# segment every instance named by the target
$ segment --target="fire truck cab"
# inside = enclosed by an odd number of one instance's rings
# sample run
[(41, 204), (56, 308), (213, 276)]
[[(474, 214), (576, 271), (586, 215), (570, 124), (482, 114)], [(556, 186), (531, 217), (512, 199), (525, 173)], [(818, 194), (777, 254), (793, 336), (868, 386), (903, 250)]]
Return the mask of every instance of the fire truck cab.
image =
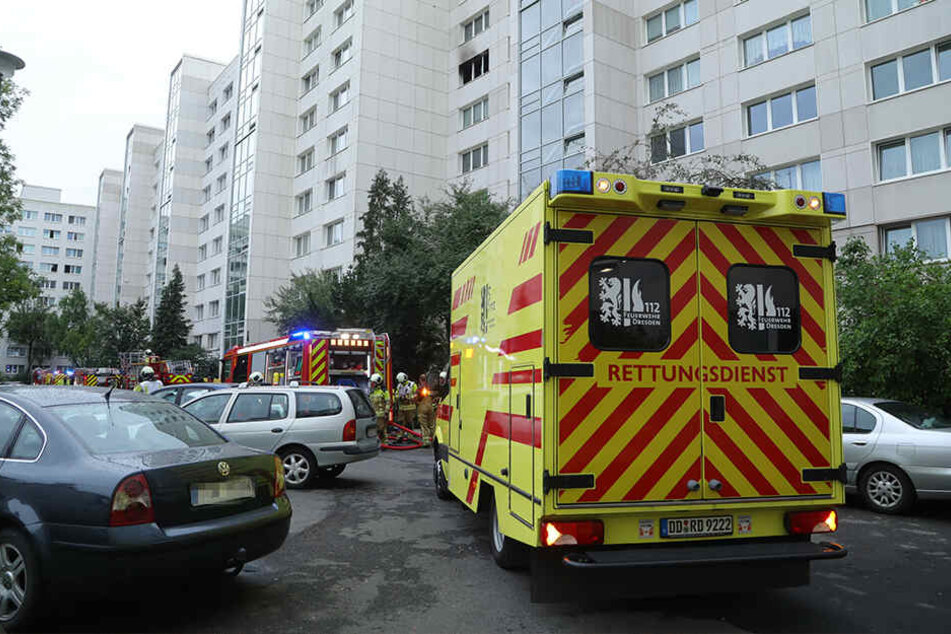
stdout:
[(561, 170), (532, 193), (452, 275), (450, 395), (438, 411), (433, 475), (439, 497), (456, 497), (472, 510), (490, 509), (491, 552), (502, 567), (532, 566), (532, 600), (578, 598), (580, 589), (639, 595), (747, 590), (808, 584), (811, 560), (845, 557), (843, 546), (811, 535), (836, 531), (836, 506), (844, 501), (845, 467), (843, 463), (831, 221), (846, 216), (842, 194), (799, 191), (757, 191), (644, 181), (622, 174)]

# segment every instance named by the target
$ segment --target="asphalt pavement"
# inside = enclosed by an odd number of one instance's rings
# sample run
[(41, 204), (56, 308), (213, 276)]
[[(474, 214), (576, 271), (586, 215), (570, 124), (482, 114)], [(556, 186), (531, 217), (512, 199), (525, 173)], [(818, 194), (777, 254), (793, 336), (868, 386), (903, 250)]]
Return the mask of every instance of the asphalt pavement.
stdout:
[(386, 452), (379, 458), (350, 466), (338, 479), (310, 490), (290, 492), (295, 512), (290, 536), (280, 551), (249, 565), (237, 579), (156, 586), (148, 583), (113, 590), (98, 599), (58, 600), (53, 627), (61, 631), (115, 632), (136, 631), (187, 632), (637, 632), (948, 632), (951, 624), (951, 503), (920, 504), (911, 516), (879, 516), (852, 504), (842, 510), (838, 540), (851, 551), (845, 560), (814, 563), (812, 585), (793, 589), (646, 600), (608, 600), (584, 603), (530, 604), (528, 574), (500, 570), (489, 554), (488, 522), (455, 502), (438, 501), (432, 492), (431, 455), (419, 449), (411, 452)]

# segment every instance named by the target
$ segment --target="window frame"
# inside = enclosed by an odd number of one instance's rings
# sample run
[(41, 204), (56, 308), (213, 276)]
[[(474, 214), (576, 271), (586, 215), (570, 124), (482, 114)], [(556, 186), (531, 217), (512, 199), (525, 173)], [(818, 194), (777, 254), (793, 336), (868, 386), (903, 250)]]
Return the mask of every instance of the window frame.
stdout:
[(296, 176), (299, 176), (308, 172), (315, 167), (315, 152), (314, 147), (311, 147), (297, 156), (297, 166), (298, 170)]
[(868, 9), (868, 0), (863, 0), (861, 9), (863, 20), (863, 25), (871, 24), (908, 11), (929, 3), (932, 0), (919, 0), (910, 6), (903, 8), (898, 8), (898, 0), (890, 0), (892, 10), (889, 14), (874, 18), (869, 18)]
[[(468, 42), (485, 32), (490, 27), (489, 16), (489, 7), (485, 7), (467, 20), (461, 24), (463, 36), (463, 44)], [(475, 30), (477, 21), (481, 28), (477, 31)], [(472, 34), (468, 33), (470, 25), (472, 28)]]
[[(460, 85), (467, 85), (487, 74), (490, 68), (489, 48), (467, 59), (460, 63), (458, 69), (459, 73)], [(466, 68), (471, 68), (469, 75), (469, 79), (466, 79)], [(478, 73), (475, 72), (478, 64)]]
[[(951, 126), (942, 126), (938, 128), (928, 129), (897, 137), (877, 141), (873, 143), (875, 162), (874, 166), (876, 179), (874, 185), (897, 182), (901, 180), (936, 174), (947, 171), (951, 168), (951, 157), (948, 152), (951, 148)], [(936, 133), (939, 135), (938, 147), (940, 167), (932, 170), (915, 173), (913, 169), (913, 163), (911, 147), (911, 140)], [(882, 150), (888, 147), (894, 147), (900, 144), (903, 146), (905, 151), (905, 169), (903, 174), (886, 179), (882, 177)]]
[[(817, 85), (813, 83), (793, 88), (787, 91), (775, 94), (749, 102), (743, 106), (745, 117), (746, 138), (751, 138), (792, 127), (807, 122), (819, 120), (818, 97)], [(791, 97), (792, 115), (792, 123), (775, 128), (772, 123), (772, 101), (787, 96)], [(811, 87), (815, 92), (816, 116), (805, 119), (800, 119), (799, 114), (798, 93)], [(750, 116), (750, 108), (765, 104), (766, 108), (766, 129), (758, 132), (752, 132)]]
[[(645, 75), (647, 83), (647, 105), (654, 104), (669, 98), (699, 87), (703, 84), (702, 78), (698, 78), (698, 83), (694, 85), (690, 85), (689, 80), (689, 65), (693, 63), (700, 63), (700, 56), (698, 55), (679, 63), (665, 67), (655, 72)], [(669, 78), (669, 72), (675, 69), (680, 69), (683, 82), (683, 88), (679, 91), (675, 93), (670, 93)], [(658, 77), (662, 77), (664, 86), (663, 92), (663, 96), (654, 99), (651, 94), (651, 80)]]
[(783, 169), (795, 168), (796, 174), (796, 181), (791, 189), (795, 189), (809, 191), (822, 191), (820, 182), (820, 188), (813, 190), (805, 187), (802, 169), (804, 165), (815, 163), (819, 164), (819, 175), (821, 180), (822, 175), (821, 170), (821, 157), (817, 157), (809, 159), (801, 160), (799, 162), (788, 164), (783, 164), (771, 167), (765, 171), (753, 175), (754, 177), (767, 178), (774, 183), (778, 183), (775, 173)]
[(338, 199), (346, 195), (346, 172), (342, 172), (330, 178), (325, 181), (325, 190), (327, 203)]
[[(347, 149), (349, 146), (349, 125), (345, 125), (327, 137), (328, 141), (329, 157), (332, 157)], [(339, 147), (336, 146), (340, 139), (343, 139), (343, 145)]]
[[(460, 107), (461, 129), (467, 129), (479, 124), (487, 120), (489, 116), (488, 111), (489, 95), (483, 95), (482, 97), (461, 108)], [(474, 116), (475, 108), (477, 105), (481, 106), (481, 117), (477, 122)], [(465, 115), (467, 111), (471, 112), (469, 125), (465, 124)]]
[(292, 258), (299, 258), (304, 257), (310, 254), (310, 237), (311, 231), (308, 230), (292, 237), (293, 254)]
[[(309, 213), (313, 210), (313, 188), (308, 188), (295, 196), (295, 217), (303, 216)], [(306, 202), (306, 208), (302, 209), (302, 205)]]
[[(699, 7), (699, 0), (682, 0), (664, 7), (643, 17), (644, 24), (645, 46), (665, 38), (674, 33), (682, 31), (691, 26), (700, 22)], [(661, 34), (655, 38), (651, 39), (648, 25), (651, 20), (659, 17), (661, 20)], [(668, 30), (667, 19), (667, 14), (674, 8), (678, 8), (678, 26), (672, 30)], [(697, 17), (696, 21), (687, 24), (686, 19), (686, 5), (693, 2), (697, 8)]]
[(891, 231), (906, 228), (910, 229), (911, 233), (911, 241), (914, 246), (920, 250), (918, 236), (918, 225), (923, 222), (930, 222), (943, 220), (945, 225), (945, 256), (935, 258), (927, 257), (926, 259), (931, 262), (940, 262), (951, 261), (951, 216), (938, 216), (932, 217), (920, 218), (901, 223), (886, 225), (881, 226), (880, 241), (881, 246), (880, 250), (882, 254), (887, 254), (891, 252), (888, 234)]
[[(682, 125), (672, 126), (664, 129), (662, 133), (656, 134), (650, 137), (648, 150), (652, 164), (657, 165), (670, 160), (675, 160), (702, 152), (706, 150), (705, 141), (705, 133), (703, 130), (704, 119), (700, 118), (685, 123)], [(675, 156), (671, 155), (671, 133), (678, 130), (684, 130), (685, 153), (680, 155)], [(659, 161), (654, 161), (653, 152), (653, 139), (661, 136), (662, 134), (665, 138), (666, 144), (666, 151), (665, 158)], [(693, 149), (691, 141), (690, 128), (698, 124), (701, 125), (701, 133), (704, 134), (704, 147), (697, 149)]]
[[(344, 243), (343, 235), (344, 219), (339, 219), (324, 225), (324, 248), (329, 248)], [(340, 238), (338, 240), (334, 241), (335, 236)], [(339, 232), (339, 236), (335, 235)]]
[[(489, 164), (488, 149), (488, 140), (459, 153), (460, 155), (462, 174), (468, 174), (484, 168)], [(473, 159), (478, 151), (480, 154), (480, 163), (478, 167), (473, 167)], [(469, 156), (469, 168), (466, 170), (466, 157)]]
[[(880, 59), (867, 64), (867, 76), (869, 95), (868, 103), (876, 103), (892, 98), (930, 88), (944, 83), (951, 82), (951, 74), (945, 79), (941, 79), (941, 74), (939, 50), (943, 47), (951, 47), (951, 39), (941, 39), (924, 48), (917, 48), (889, 57)], [(905, 68), (904, 59), (921, 53), (928, 51), (931, 74), (931, 81), (926, 84), (909, 89), (906, 88)], [(873, 70), (880, 67), (894, 62), (896, 66), (897, 84), (897, 92), (879, 97), (875, 97), (875, 84)]]
[[(34, 463), (40, 460), (45, 452), (48, 442), (48, 436), (42, 425), (30, 414), (16, 404), (3, 398), (0, 398), (0, 403), (9, 407), (20, 414), (19, 420), (14, 424), (15, 426), (7, 443), (0, 447), (0, 464), (6, 462), (29, 463)], [(39, 430), (43, 437), (43, 444), (39, 452), (35, 458), (31, 459), (10, 458), (9, 455), (18, 440), (21, 433), (27, 422), (31, 423)], [(12, 365), (17, 365), (22, 368), (23, 364), (9, 364)]]
[[(772, 22), (765, 26), (739, 37), (740, 56), (742, 63), (741, 70), (752, 68), (814, 45), (814, 39), (813, 26), (811, 18), (811, 11), (807, 10), (804, 12), (800, 11), (777, 22)], [(787, 51), (773, 56), (769, 56), (768, 32), (785, 25), (787, 31), (786, 36)], [(807, 17), (809, 18), (810, 28), (810, 39), (808, 43), (796, 48), (794, 40), (792, 23)], [(760, 51), (763, 57), (760, 61), (750, 63), (746, 57), (747, 50), (746, 45), (747, 41), (757, 37), (762, 37)]]

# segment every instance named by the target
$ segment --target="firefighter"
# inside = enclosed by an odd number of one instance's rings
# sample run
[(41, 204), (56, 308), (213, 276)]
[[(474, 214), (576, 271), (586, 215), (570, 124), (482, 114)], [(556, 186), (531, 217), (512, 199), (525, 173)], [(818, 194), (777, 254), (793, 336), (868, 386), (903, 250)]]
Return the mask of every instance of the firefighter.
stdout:
[(153, 369), (149, 366), (144, 366), (140, 371), (139, 382), (134, 389), (134, 391), (139, 392), (150, 393), (162, 387), (163, 383), (159, 380), (155, 379), (155, 374)]
[(439, 373), (439, 380), (436, 389), (437, 400), (440, 402), (449, 396), (450, 388), (446, 370)]
[(416, 403), (417, 391), (417, 387), (415, 383), (409, 380), (405, 373), (401, 372), (397, 375), (397, 385), (396, 404), (398, 412), (398, 419), (401, 425), (407, 428), (413, 428), (417, 408)]
[(387, 441), (387, 417), (390, 407), (390, 397), (383, 387), (383, 380), (381, 374), (375, 373), (370, 378), (371, 390), (369, 396), (370, 402), (374, 409), (377, 423), (378, 437), (384, 445)]
[(251, 373), (249, 377), (248, 384), (249, 387), (253, 387), (260, 386), (264, 384), (264, 377), (262, 373), (257, 371)]
[(435, 431), (435, 414), (433, 400), (433, 394), (429, 387), (427, 379), (425, 374), (419, 376), (419, 387), (417, 391), (417, 408), (420, 428), (424, 447), (430, 447)]

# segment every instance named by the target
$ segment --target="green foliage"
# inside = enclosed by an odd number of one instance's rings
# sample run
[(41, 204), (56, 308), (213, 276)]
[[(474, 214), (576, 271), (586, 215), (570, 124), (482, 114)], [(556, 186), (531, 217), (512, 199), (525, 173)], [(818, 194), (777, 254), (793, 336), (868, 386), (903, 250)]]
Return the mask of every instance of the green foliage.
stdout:
[(381, 170), (375, 177), (368, 192), (368, 208), (361, 218), (363, 229), (357, 234), (359, 250), (353, 265), (340, 281), (330, 274), (312, 272), (296, 275), (268, 301), (269, 318), (283, 333), (297, 328), (367, 327), (390, 334), (395, 367), (414, 376), (446, 361), (450, 311), (451, 273), (506, 217), (510, 206), (508, 201), (496, 201), (484, 190), (472, 191), (467, 184), (449, 186), (441, 200), (422, 200), (418, 206), (414, 204), (402, 179), (392, 180)]
[(185, 288), (183, 278), (179, 267), (175, 265), (170, 278), (164, 286), (156, 312), (153, 327), (151, 341), (153, 352), (158, 355), (167, 358), (172, 351), (186, 347), (188, 343), (188, 338), (191, 328), (191, 324), (185, 313)]
[(937, 409), (951, 406), (951, 268), (945, 263), (925, 261), (921, 252), (911, 247), (894, 249), (892, 253), (875, 256), (861, 238), (851, 238), (846, 245), (836, 267), (840, 330), (840, 349), (843, 360), (843, 394), (898, 399)]
[(76, 289), (59, 301), (59, 314), (50, 316), (53, 327), (53, 344), (57, 350), (69, 358), (75, 367), (89, 367), (99, 355), (99, 330), (96, 320), (91, 313), (91, 307), (86, 295), (82, 289)]
[(173, 350), (169, 353), (168, 359), (173, 360), (184, 360), (191, 361), (194, 367), (193, 380), (197, 382), (206, 378), (213, 379), (218, 376), (218, 359), (209, 354), (202, 346), (193, 343), (181, 348)]
[(5, 323), (5, 330), (10, 339), (27, 347), (27, 369), (31, 370), (35, 366), (40, 365), (51, 356), (53, 350), (52, 343), (55, 325), (55, 316), (49, 307), (39, 298), (31, 298), (17, 303), (11, 311)]
[(119, 363), (119, 353), (145, 349), (148, 345), (150, 330), (145, 299), (140, 299), (136, 303), (117, 307), (111, 307), (105, 304), (96, 304), (94, 321), (98, 333), (97, 356), (91, 363), (98, 366), (117, 367)]

